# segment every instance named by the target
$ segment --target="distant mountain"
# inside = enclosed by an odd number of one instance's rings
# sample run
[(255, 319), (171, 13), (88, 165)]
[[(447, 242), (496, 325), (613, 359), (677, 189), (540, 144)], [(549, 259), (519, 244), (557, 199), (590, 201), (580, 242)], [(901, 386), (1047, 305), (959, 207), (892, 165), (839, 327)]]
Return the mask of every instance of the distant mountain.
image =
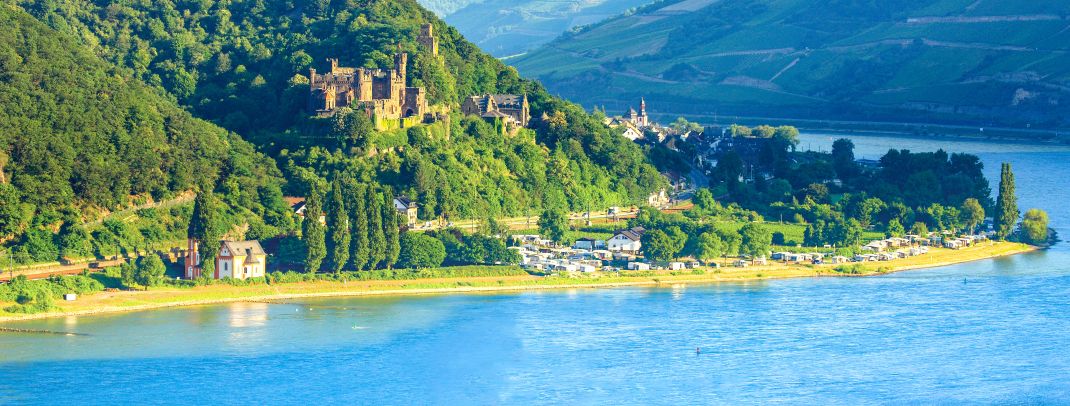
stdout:
[(466, 37), (494, 56), (503, 57), (520, 54), (548, 42), (574, 27), (592, 24), (620, 14), (630, 9), (649, 3), (654, 0), (419, 0), (421, 4), (443, 17), (446, 22), (454, 26)]
[(984, 0), (732, 0), (668, 0), (592, 26), (574, 35), (567, 34), (539, 49), (508, 61), (526, 75), (539, 78), (551, 92), (584, 104), (623, 110), (643, 96), (654, 114), (743, 116), (952, 123), (1054, 128), (1070, 126), (1070, 2), (1053, 0), (1027, 2)]

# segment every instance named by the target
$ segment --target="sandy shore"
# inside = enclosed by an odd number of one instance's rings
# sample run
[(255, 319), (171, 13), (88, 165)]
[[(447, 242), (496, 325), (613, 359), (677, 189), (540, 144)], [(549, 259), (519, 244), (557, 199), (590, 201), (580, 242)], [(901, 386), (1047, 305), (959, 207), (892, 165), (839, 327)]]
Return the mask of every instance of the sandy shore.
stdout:
[(866, 270), (859, 274), (845, 274), (834, 271), (835, 265), (804, 265), (779, 263), (754, 267), (709, 269), (702, 273), (660, 271), (648, 276), (615, 276), (601, 275), (580, 278), (519, 276), (425, 279), (392, 281), (312, 282), (286, 284), (245, 286), (214, 285), (189, 289), (165, 288), (142, 291), (103, 292), (83, 297), (74, 302), (60, 302), (61, 311), (35, 314), (0, 314), (0, 322), (101, 314), (184, 306), (325, 297), (411, 295), (499, 292), (575, 288), (602, 288), (731, 282), (808, 277), (833, 277), (872, 276), (923, 268), (931, 268), (1012, 255), (1033, 251), (1039, 248), (1023, 244), (1000, 242), (957, 250), (935, 250), (928, 255), (885, 262), (865, 263)]

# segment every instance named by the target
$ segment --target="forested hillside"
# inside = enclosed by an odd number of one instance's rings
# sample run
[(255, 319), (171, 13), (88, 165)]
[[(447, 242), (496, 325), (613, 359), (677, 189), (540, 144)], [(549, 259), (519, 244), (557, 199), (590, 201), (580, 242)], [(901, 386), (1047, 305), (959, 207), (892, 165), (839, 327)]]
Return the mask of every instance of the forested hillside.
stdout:
[[(177, 193), (232, 182), (254, 196), (263, 188), (278, 190), (282, 179), (272, 160), (255, 152), (253, 147), (238, 136), (193, 116), (135, 79), (127, 78), (67, 36), (48, 28), (27, 14), (5, 5), (0, 8), (0, 101), (0, 233), (0, 241), (19, 235), (23, 243), (44, 243), (33, 239), (59, 229), (84, 235), (81, 223), (98, 219), (101, 214), (137, 203), (170, 198)], [(27, 259), (29, 252), (17, 249), (15, 255)], [(264, 209), (258, 202), (246, 207)], [(57, 257), (53, 247), (51, 259)]]
[[(294, 230), (292, 221), (266, 213), (279, 210), (278, 193), (257, 194), (265, 182), (280, 186), (272, 161), (261, 158), (238, 134), (279, 163), (286, 193), (302, 196), (322, 191), (339, 175), (416, 198), (423, 218), (479, 218), (530, 213), (549, 202), (577, 209), (635, 203), (665, 183), (637, 146), (614, 133), (580, 107), (552, 97), (536, 83), (521, 79), (516, 71), (484, 53), (413, 0), (286, 3), (252, 1), (142, 2), (126, 1), (78, 2), (77, 1), (19, 1), (8, 12), (19, 27), (33, 27), (34, 36), (4, 30), (12, 49), (26, 48), (5, 64), (38, 70), (1, 101), (4, 113), (10, 115), (0, 150), (12, 158), (4, 171), (18, 197), (35, 194), (29, 202), (53, 207), (116, 204), (142, 192), (165, 198), (167, 193), (199, 187), (214, 189), (225, 204), (247, 208), (258, 216), (238, 218), (255, 237)], [(408, 83), (427, 88), (429, 101), (440, 111), (450, 110), (450, 119), (402, 130), (374, 131), (362, 114), (344, 111), (330, 118), (315, 118), (307, 111), (309, 67), (325, 68), (327, 58), (338, 58), (343, 66), (388, 67), (398, 49), (409, 53)], [(532, 127), (509, 136), (489, 123), (458, 113), (461, 99), (484, 93), (527, 94), (532, 106)], [(441, 45), (435, 57), (415, 41), (420, 23), (432, 22)], [(71, 53), (69, 60), (57, 54), (19, 65), (24, 55), (46, 49)], [(41, 127), (33, 152), (21, 147), (19, 135)], [(35, 167), (51, 154), (61, 157), (58, 174)], [(5, 233), (18, 239), (26, 224)], [(235, 184), (236, 175), (255, 178)]]
[(523, 74), (541, 79), (554, 93), (588, 105), (603, 105), (620, 110), (644, 95), (654, 113), (791, 118), (955, 123), (993, 126), (1064, 128), (1070, 123), (1070, 3), (1064, 1), (922, 0), (875, 1), (839, 0), (740, 1), (666, 0), (629, 15), (608, 20), (563, 37), (522, 57), (510, 60)]
[(487, 52), (499, 57), (514, 56), (533, 49), (576, 27), (595, 23), (652, 2), (652, 0), (507, 0), (419, 0), (421, 4), (430, 9)]

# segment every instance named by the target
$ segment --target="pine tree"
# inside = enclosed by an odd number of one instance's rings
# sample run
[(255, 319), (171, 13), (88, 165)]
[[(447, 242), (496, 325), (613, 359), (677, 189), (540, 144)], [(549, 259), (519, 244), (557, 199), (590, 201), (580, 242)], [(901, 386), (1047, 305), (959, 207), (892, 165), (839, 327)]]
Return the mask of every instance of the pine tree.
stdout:
[(350, 260), (352, 268), (356, 270), (366, 269), (369, 261), (369, 231), (368, 227), (369, 223), (367, 208), (367, 194), (364, 186), (357, 186), (354, 182), (351, 186), (353, 196), (347, 200), (354, 202), (354, 208), (350, 211), (351, 225), (351, 233)]
[(368, 243), (369, 251), (369, 259), (367, 267), (372, 270), (386, 258), (386, 242), (381, 213), (383, 202), (380, 194), (373, 191), (369, 191), (368, 198), (367, 216), (369, 220), (368, 228), (369, 232), (369, 239)]
[(1017, 204), (1017, 199), (1015, 193), (1015, 181), (1010, 163), (1003, 163), (1001, 170), (1001, 178), (999, 186), (999, 195), (997, 201), (996, 214), (997, 218), (995, 220), (997, 237), (1004, 240), (1013, 233), (1020, 214)]
[(339, 273), (348, 262), (350, 247), (350, 234), (348, 216), (344, 201), (342, 180), (336, 176), (330, 191), (327, 196), (326, 207), (326, 220), (327, 238), (326, 245), (328, 257), (328, 266), (330, 270)]
[(397, 263), (400, 252), (400, 229), (399, 215), (392, 203), (393, 199), (392, 194), (388, 190), (383, 196), (386, 203), (383, 207), (382, 211), (385, 242), (385, 257), (383, 262), (384, 268), (391, 269)]
[(302, 237), (306, 245), (306, 258), (305, 263), (307, 272), (314, 273), (319, 270), (322, 262), (326, 255), (325, 238), (325, 230), (319, 219), (322, 212), (321, 198), (318, 192), (313, 190), (306, 199), (305, 205), (304, 220), (302, 224)]

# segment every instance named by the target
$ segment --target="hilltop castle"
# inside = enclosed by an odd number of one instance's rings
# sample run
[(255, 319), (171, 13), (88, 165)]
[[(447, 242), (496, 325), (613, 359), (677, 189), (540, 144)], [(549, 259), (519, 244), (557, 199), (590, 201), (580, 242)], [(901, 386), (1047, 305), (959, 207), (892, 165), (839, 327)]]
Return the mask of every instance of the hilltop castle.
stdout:
[(421, 30), (419, 35), (416, 40), (422, 45), (434, 56), (438, 56), (438, 40), (433, 34), (433, 24), (428, 23), (421, 26)]
[(322, 116), (328, 116), (334, 113), (335, 109), (343, 107), (362, 108), (374, 117), (381, 119), (396, 119), (410, 117), (423, 117), (428, 111), (425, 89), (421, 87), (406, 87), (407, 53), (399, 53), (394, 56), (394, 67), (390, 70), (343, 67), (339, 67), (337, 59), (329, 59), (331, 65), (328, 73), (318, 74), (315, 68), (310, 69), (310, 110)]

